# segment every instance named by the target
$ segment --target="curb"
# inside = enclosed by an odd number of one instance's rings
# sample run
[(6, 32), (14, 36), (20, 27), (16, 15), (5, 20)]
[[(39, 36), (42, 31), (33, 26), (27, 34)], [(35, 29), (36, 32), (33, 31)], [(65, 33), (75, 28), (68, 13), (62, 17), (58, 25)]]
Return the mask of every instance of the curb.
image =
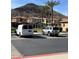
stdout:
[(57, 53), (45, 54), (40, 55), (30, 56), (18, 57), (13, 57), (10, 59), (21, 59), (30, 58), (34, 58), (47, 56), (53, 56), (62, 55), (67, 53), (69, 52), (60, 52), (62, 53)]

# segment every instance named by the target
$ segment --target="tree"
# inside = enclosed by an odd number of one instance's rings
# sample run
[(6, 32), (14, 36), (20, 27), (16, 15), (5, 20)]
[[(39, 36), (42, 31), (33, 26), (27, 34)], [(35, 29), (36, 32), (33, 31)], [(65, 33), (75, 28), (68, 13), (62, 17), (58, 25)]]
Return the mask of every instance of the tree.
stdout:
[(41, 7), (41, 11), (43, 16), (47, 16), (48, 10), (49, 9), (48, 6), (45, 5)]
[(62, 18), (59, 18), (57, 21), (57, 25), (60, 26), (61, 26), (60, 20), (61, 22)]
[[(51, 11), (51, 15), (52, 21), (53, 23), (53, 7), (59, 5), (61, 3), (58, 1), (48, 0), (46, 4), (46, 7), (47, 5), (50, 11)], [(52, 25), (53, 25), (53, 24), (52, 23)]]
[[(41, 6), (40, 8), (42, 20), (43, 20), (43, 17), (47, 17), (48, 15), (48, 10), (49, 10), (48, 6), (44, 5), (45, 6)], [(45, 26), (45, 24), (42, 25)]]

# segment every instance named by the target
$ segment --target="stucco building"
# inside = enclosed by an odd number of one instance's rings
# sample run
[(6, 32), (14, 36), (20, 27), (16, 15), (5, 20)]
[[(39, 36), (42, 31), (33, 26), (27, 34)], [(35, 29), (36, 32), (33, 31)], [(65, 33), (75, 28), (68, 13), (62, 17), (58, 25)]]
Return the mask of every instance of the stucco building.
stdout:
[(68, 18), (66, 17), (67, 18), (63, 18), (62, 21), (60, 21), (62, 29), (63, 32), (67, 32), (68, 30)]

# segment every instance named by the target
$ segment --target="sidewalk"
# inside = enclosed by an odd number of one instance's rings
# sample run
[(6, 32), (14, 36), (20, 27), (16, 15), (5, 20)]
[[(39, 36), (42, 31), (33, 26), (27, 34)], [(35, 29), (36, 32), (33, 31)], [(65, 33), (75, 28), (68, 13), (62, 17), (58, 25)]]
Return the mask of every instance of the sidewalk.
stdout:
[(60, 32), (60, 34), (68, 34), (68, 32)]
[(66, 36), (68, 36), (68, 32), (60, 32), (59, 35)]
[(65, 53), (60, 53), (48, 54), (41, 55), (33, 56), (29, 56), (21, 58), (11, 58), (14, 59), (68, 59), (68, 53), (67, 52)]
[(11, 57), (22, 57), (22, 54), (20, 53), (19, 52), (11, 43), (11, 48), (12, 52), (11, 53)]
[(12, 51), (12, 55), (11, 53), (12, 59), (68, 59), (68, 53), (66, 52), (57, 53), (47, 54), (40, 55), (30, 56), (24, 56), (24, 58), (20, 52), (19, 54), (19, 52), (12, 44), (12, 49), (11, 47)]

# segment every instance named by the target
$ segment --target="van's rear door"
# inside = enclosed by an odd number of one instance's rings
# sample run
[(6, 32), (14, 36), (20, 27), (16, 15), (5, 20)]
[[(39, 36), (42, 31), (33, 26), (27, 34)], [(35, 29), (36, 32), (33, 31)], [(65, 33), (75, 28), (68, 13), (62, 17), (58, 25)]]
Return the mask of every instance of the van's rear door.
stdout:
[(32, 35), (33, 33), (33, 27), (30, 25), (25, 25), (24, 24), (23, 29), (22, 31), (24, 35)]

